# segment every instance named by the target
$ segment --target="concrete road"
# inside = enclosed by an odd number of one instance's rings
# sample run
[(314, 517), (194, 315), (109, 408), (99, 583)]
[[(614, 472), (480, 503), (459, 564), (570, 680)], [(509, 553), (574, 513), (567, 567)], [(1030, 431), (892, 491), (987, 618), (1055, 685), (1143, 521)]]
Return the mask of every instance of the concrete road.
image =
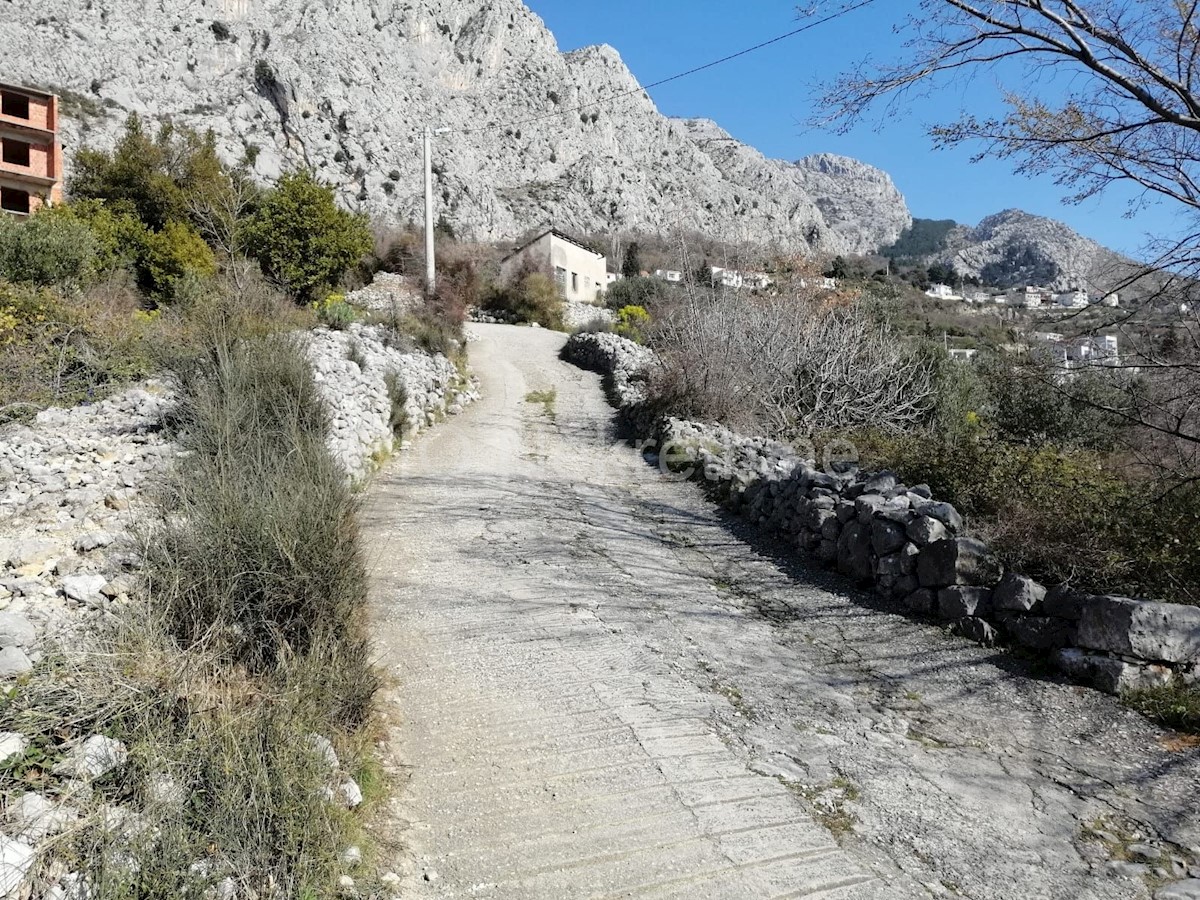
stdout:
[(613, 437), (598, 378), (558, 361), (561, 334), (502, 326), (473, 326), (472, 362), (485, 398), (399, 456), (372, 486), (363, 515), (373, 571), (377, 647), (389, 674), (387, 754), (407, 781), (391, 811), (404, 896), (451, 898), (909, 898), (1148, 898), (1163, 879), (1182, 876), (1189, 852), (1200, 855), (1200, 750), (1162, 733), (1106, 696), (1030, 674), (1021, 663), (914, 622), (726, 522), (693, 486), (666, 479)]

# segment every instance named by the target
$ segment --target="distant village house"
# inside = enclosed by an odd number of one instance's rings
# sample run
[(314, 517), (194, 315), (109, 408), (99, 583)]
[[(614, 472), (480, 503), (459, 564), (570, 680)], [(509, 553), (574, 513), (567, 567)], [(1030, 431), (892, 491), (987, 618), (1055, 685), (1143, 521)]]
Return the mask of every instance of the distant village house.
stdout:
[(29, 216), (43, 206), (56, 204), (62, 201), (62, 152), (58, 137), (58, 98), (52, 94), (20, 86), (0, 83), (0, 207), (6, 213), (19, 217)]
[(606, 257), (553, 227), (511, 253), (501, 262), (501, 279), (509, 283), (523, 267), (547, 268), (552, 272), (563, 298), (573, 302), (594, 302), (606, 291), (609, 284)]
[(757, 272), (743, 272), (738, 270), (721, 267), (711, 266), (708, 271), (711, 284), (715, 286), (720, 286), (739, 290), (744, 287), (754, 290), (762, 290), (772, 285), (773, 281), (767, 273)]
[(1055, 302), (1061, 307), (1072, 309), (1084, 309), (1088, 307), (1090, 303), (1090, 299), (1086, 291), (1080, 290), (1074, 290), (1059, 294), (1055, 298)]
[(1016, 288), (1009, 291), (1004, 295), (1006, 305), (1031, 309), (1039, 309), (1053, 302), (1054, 296), (1050, 291), (1039, 287), (1027, 286), (1022, 288)]
[(950, 300), (964, 300), (963, 296), (955, 292), (953, 288), (947, 285), (938, 283), (940, 284), (933, 284), (925, 293), (925, 295), (935, 299)]

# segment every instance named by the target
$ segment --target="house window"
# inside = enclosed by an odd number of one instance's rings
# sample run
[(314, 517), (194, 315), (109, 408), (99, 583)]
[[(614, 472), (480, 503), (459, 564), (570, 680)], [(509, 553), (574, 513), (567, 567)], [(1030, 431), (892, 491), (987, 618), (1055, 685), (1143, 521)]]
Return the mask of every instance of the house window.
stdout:
[(571, 273), (571, 292), (574, 294), (578, 294), (579, 290), (579, 277), (577, 273)]
[(566, 277), (567, 273), (565, 269), (560, 267), (555, 267), (555, 279), (560, 290), (565, 292), (566, 288)]
[(30, 118), (29, 99), (25, 96), (8, 92), (0, 92), (0, 111), (3, 115), (27, 120)]
[(26, 215), (30, 214), (30, 196), (28, 192), (10, 188), (0, 188), (0, 206), (4, 211)]
[(4, 163), (22, 167), (30, 167), (30, 145), (22, 141), (16, 140), (3, 140), (2, 158)]

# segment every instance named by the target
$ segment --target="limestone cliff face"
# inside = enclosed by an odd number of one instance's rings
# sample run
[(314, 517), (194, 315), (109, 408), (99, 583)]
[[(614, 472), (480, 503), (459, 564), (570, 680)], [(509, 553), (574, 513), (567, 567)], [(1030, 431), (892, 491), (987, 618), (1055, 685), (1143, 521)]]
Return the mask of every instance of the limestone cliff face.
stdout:
[(849, 246), (878, 248), (889, 245), (912, 221), (904, 199), (887, 173), (852, 158), (826, 153), (805, 157), (794, 164), (803, 187), (814, 199), (831, 229)]
[[(663, 117), (612, 48), (600, 46), (562, 54), (543, 22), (518, 0), (8, 0), (0, 5), (1, 78), (61, 90), (67, 154), (82, 143), (111, 143), (129, 111), (213, 130), (230, 159), (256, 153), (254, 167), (262, 178), (272, 178), (290, 166), (306, 163), (336, 185), (345, 204), (398, 223), (419, 218), (421, 208), (420, 131), (427, 123), (452, 129), (436, 141), (437, 189), (447, 217), (460, 231), (484, 239), (510, 238), (547, 222), (578, 231), (695, 229), (720, 237), (833, 253), (863, 252), (891, 242), (909, 221), (908, 208), (885, 174), (850, 160), (820, 155), (794, 164), (771, 160), (722, 134), (722, 141), (706, 140), (706, 125)], [(630, 96), (610, 105), (573, 112), (580, 104), (627, 91)]]

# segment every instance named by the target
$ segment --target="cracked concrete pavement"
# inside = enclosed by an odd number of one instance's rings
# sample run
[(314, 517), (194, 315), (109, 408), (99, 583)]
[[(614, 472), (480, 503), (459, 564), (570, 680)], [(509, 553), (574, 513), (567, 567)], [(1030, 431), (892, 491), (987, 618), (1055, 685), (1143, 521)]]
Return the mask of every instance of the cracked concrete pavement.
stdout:
[(556, 359), (564, 336), (534, 329), (476, 325), (471, 362), (482, 383), (483, 400), (400, 455), (371, 486), (363, 517), (372, 567), (376, 643), (389, 676), (386, 754), (405, 782), (389, 811), (405, 896), (521, 898), (679, 897), (700, 898), (1149, 898), (1157, 886), (1200, 862), (1200, 749), (1166, 734), (1108, 697), (1030, 670), (1031, 664), (911, 620), (725, 519), (693, 486), (666, 478), (614, 438), (598, 378)]

